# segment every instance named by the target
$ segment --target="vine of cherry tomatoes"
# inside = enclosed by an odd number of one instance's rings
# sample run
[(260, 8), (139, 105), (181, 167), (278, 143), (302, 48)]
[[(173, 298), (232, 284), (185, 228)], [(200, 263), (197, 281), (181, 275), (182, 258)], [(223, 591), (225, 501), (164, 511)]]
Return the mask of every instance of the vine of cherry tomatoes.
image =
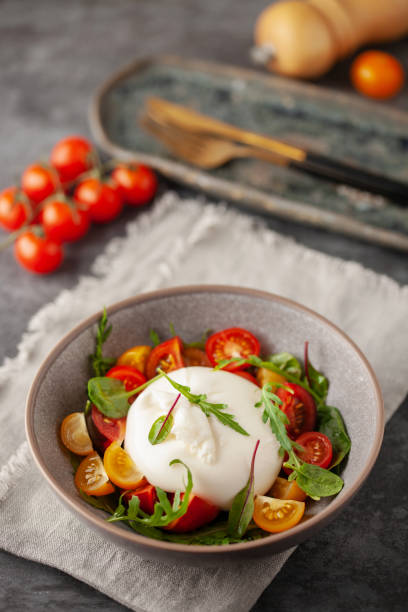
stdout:
[[(0, 191), (0, 226), (8, 232), (13, 232), (6, 243), (14, 242), (15, 259), (28, 271), (40, 274), (50, 273), (60, 266), (64, 257), (63, 244), (81, 239), (87, 232), (92, 223), (107, 223), (116, 218), (121, 212), (125, 204), (135, 207), (146, 205), (154, 196), (157, 189), (157, 177), (149, 167), (133, 163), (109, 162), (105, 167), (101, 165), (96, 150), (88, 140), (79, 136), (70, 136), (58, 142), (52, 150), (49, 163), (35, 163), (27, 167), (22, 174), (20, 187), (12, 186)], [(111, 171), (106, 171), (107, 165)]]

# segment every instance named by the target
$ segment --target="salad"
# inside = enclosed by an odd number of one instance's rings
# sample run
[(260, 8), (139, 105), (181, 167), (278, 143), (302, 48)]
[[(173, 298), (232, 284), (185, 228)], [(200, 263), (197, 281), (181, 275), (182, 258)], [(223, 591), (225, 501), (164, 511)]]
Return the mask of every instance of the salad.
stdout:
[(83, 410), (67, 415), (60, 426), (61, 440), (70, 453), (78, 493), (88, 503), (107, 512), (109, 522), (124, 522), (138, 533), (155, 539), (194, 544), (228, 544), (252, 540), (287, 530), (299, 523), (313, 500), (335, 495), (342, 489), (341, 469), (352, 446), (339, 410), (326, 404), (329, 382), (310, 362), (308, 344), (305, 342), (303, 364), (292, 354), (283, 351), (264, 358), (259, 341), (250, 331), (236, 327), (205, 334), (199, 341), (188, 344), (181, 339), (170, 324), (170, 338), (163, 341), (154, 330), (150, 331), (151, 345), (132, 346), (117, 358), (103, 355), (103, 346), (112, 331), (105, 310), (98, 325), (94, 352), (90, 357), (94, 376), (88, 380), (88, 399)]

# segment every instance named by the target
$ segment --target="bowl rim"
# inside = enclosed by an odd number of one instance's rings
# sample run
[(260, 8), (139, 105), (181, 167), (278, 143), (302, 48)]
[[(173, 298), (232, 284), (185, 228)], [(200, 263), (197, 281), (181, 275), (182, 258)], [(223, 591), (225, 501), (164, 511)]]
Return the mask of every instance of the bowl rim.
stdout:
[(195, 293), (228, 293), (255, 297), (280, 303), (317, 319), (337, 334), (353, 348), (365, 368), (373, 386), (376, 400), (375, 405), (377, 425), (371, 448), (363, 469), (354, 483), (341, 498), (337, 496), (320, 512), (287, 531), (270, 535), (260, 539), (242, 543), (219, 545), (203, 545), (181, 544), (148, 538), (130, 530), (120, 529), (89, 508), (80, 505), (80, 498), (76, 499), (66, 492), (58, 480), (51, 474), (43, 457), (34, 429), (35, 401), (42, 382), (49, 368), (57, 356), (80, 334), (98, 321), (103, 311), (99, 311), (85, 319), (64, 335), (43, 361), (31, 385), (26, 404), (25, 423), (27, 440), (36, 464), (43, 476), (56, 494), (72, 512), (79, 515), (81, 519), (127, 546), (135, 544), (141, 547), (154, 549), (158, 553), (162, 551), (184, 553), (199, 553), (204, 556), (216, 554), (219, 558), (246, 551), (260, 551), (264, 547), (267, 551), (274, 542), (278, 551), (286, 547), (281, 544), (287, 542), (287, 548), (307, 538), (319, 523), (326, 524), (348, 503), (361, 487), (374, 465), (380, 450), (384, 431), (384, 407), (380, 386), (373, 369), (366, 357), (354, 342), (338, 327), (326, 318), (315, 311), (292, 300), (266, 291), (245, 287), (209, 284), (211, 285), (192, 285), (172, 287), (139, 294), (115, 303), (105, 309), (109, 315), (136, 304), (173, 296)]

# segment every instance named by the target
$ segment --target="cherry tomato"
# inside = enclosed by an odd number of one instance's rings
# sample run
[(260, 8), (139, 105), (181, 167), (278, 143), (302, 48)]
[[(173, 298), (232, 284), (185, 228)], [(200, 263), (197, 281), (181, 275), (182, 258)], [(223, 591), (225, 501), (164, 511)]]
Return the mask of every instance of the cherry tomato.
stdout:
[(153, 514), (154, 510), (154, 506), (157, 500), (157, 496), (155, 487), (151, 484), (147, 484), (130, 491), (126, 492), (123, 497), (124, 500), (129, 503), (129, 502), (133, 496), (137, 496), (139, 498), (141, 510), (149, 514)]
[(211, 367), (211, 364), (205, 352), (197, 348), (191, 347), (187, 347), (183, 349), (182, 356), (183, 362), (186, 367), (198, 366), (207, 367)]
[(246, 379), (251, 382), (257, 386), (259, 386), (259, 384), (257, 380), (253, 375), (248, 372), (244, 371), (238, 371), (234, 373), (241, 377)]
[[(126, 391), (130, 391), (140, 386), (146, 382), (146, 377), (138, 370), (130, 366), (124, 366), (118, 365), (113, 367), (108, 371), (106, 375), (107, 377), (116, 378), (122, 381), (125, 385)], [(136, 396), (129, 397), (129, 403), (131, 403), (135, 400)]]
[(104, 455), (103, 464), (109, 479), (118, 486), (124, 489), (129, 489), (138, 487), (146, 484), (146, 480), (142, 473), (135, 464), (129, 454), (122, 448), (118, 442), (113, 442), (106, 450)]
[(277, 388), (276, 394), (283, 402), (280, 408), (286, 415), (289, 419), (289, 423), (286, 427), (289, 436), (295, 439), (304, 432), (313, 430), (316, 422), (316, 409), (314, 401), (309, 392), (299, 385), (292, 383), (286, 383), (286, 386), (294, 392), (292, 394), (284, 388)]
[(144, 374), (145, 372), (147, 359), (152, 350), (151, 346), (143, 345), (137, 345), (132, 347), (126, 351), (119, 357), (117, 361), (117, 365), (127, 365), (133, 367), (137, 369)]
[(305, 503), (293, 500), (284, 500), (258, 495), (256, 495), (254, 503), (254, 509), (253, 520), (260, 528), (271, 533), (276, 533), (284, 531), (298, 524), (303, 516), (305, 508)]
[(157, 190), (157, 180), (156, 176), (152, 170), (146, 166), (132, 163), (133, 164), (120, 164), (113, 170), (112, 175), (113, 180), (117, 183), (120, 192), (125, 202), (131, 205), (136, 206), (144, 205), (152, 199)]
[(273, 371), (261, 367), (257, 369), (256, 377), (260, 387), (267, 383), (272, 384), (272, 388), (273, 392), (276, 389), (275, 384), (278, 383), (282, 384), (286, 384), (286, 380), (283, 375), (281, 375)]
[(126, 425), (126, 417), (115, 419), (107, 417), (93, 404), (90, 415), (87, 419), (88, 428), (95, 446), (103, 452), (112, 442), (116, 441), (121, 445), (125, 437)]
[(362, 53), (356, 57), (352, 64), (350, 74), (353, 85), (359, 92), (369, 97), (377, 99), (387, 99), (393, 97), (402, 89), (405, 79), (404, 70), (401, 64), (396, 58), (389, 54), (381, 51), (370, 50)]
[(21, 184), (23, 190), (30, 200), (37, 204), (41, 202), (56, 191), (57, 185), (57, 177), (54, 170), (42, 164), (36, 163), (26, 168), (22, 175)]
[[(198, 528), (208, 523), (215, 519), (219, 512), (219, 508), (205, 500), (195, 495), (191, 495), (189, 501), (187, 511), (183, 516), (175, 520), (165, 527), (164, 529), (178, 533), (188, 532)], [(181, 496), (181, 500), (183, 499), (184, 495), (182, 492)]]
[(310, 431), (302, 434), (296, 439), (296, 443), (300, 445), (304, 448), (304, 451), (294, 450), (299, 458), (307, 463), (316, 465), (322, 468), (328, 468), (331, 464), (333, 452), (330, 439), (322, 433), (314, 431)]
[(284, 500), (288, 500), (305, 501), (307, 496), (305, 492), (298, 486), (295, 480), (289, 482), (286, 478), (277, 477), (269, 493), (271, 497)]
[[(229, 328), (211, 335), (206, 342), (206, 352), (212, 365), (215, 366), (219, 361), (236, 357), (240, 358), (244, 358), (250, 355), (259, 355), (260, 351), (260, 346), (259, 342), (255, 336), (247, 330), (240, 328)], [(232, 363), (222, 369), (232, 372), (239, 370), (248, 368), (248, 364), (240, 365)]]
[(46, 234), (49, 238), (57, 242), (73, 242), (83, 237), (88, 231), (90, 224), (89, 216), (88, 212), (82, 210), (65, 200), (59, 199), (57, 195), (56, 198), (49, 201), (43, 207), (41, 220)]
[(91, 220), (100, 223), (109, 222), (118, 216), (122, 210), (123, 206), (123, 202), (117, 188), (113, 183), (105, 182), (95, 178), (90, 178), (81, 182), (76, 189), (73, 197), (79, 202), (87, 207)]
[(79, 136), (72, 136), (61, 140), (56, 144), (52, 150), (50, 160), (51, 164), (58, 172), (61, 182), (70, 182), (74, 180), (81, 174), (85, 172), (94, 165), (93, 148), (91, 144), (85, 139)]
[(174, 336), (174, 337), (160, 344), (153, 349), (148, 358), (146, 365), (146, 375), (149, 380), (157, 374), (157, 369), (160, 368), (164, 371), (169, 372), (184, 367), (184, 362), (182, 356), (182, 342), (178, 336)]
[(8, 187), (0, 193), (0, 225), (8, 231), (14, 231), (20, 228), (22, 225), (30, 220), (32, 215), (32, 210), (27, 196), (16, 187)]
[(29, 271), (40, 274), (46, 274), (51, 272), (58, 268), (63, 260), (63, 251), (60, 244), (46, 237), (41, 236), (34, 230), (29, 229), (19, 235), (14, 244), (14, 253), (18, 262)]
[(78, 455), (88, 455), (93, 449), (92, 443), (86, 425), (85, 416), (83, 412), (74, 412), (65, 417), (61, 425), (60, 433), (63, 444), (72, 452)]
[(76, 472), (74, 480), (78, 489), (81, 490), (88, 495), (98, 496), (107, 495), (114, 492), (115, 488), (109, 480), (100, 457), (96, 451), (91, 451), (81, 462)]

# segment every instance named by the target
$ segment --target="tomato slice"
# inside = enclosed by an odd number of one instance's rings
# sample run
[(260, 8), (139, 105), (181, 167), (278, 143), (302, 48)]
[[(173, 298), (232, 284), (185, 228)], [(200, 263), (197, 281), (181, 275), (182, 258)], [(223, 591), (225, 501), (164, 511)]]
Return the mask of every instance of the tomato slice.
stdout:
[(268, 383), (272, 385), (272, 390), (276, 389), (275, 384), (278, 383), (283, 384), (287, 384), (287, 382), (283, 375), (277, 373), (262, 367), (257, 369), (256, 377), (261, 388), (263, 385)]
[(303, 433), (307, 431), (311, 431), (315, 428), (316, 420), (316, 409), (314, 401), (309, 392), (299, 385), (292, 383), (286, 383), (286, 386), (294, 392), (292, 394), (284, 388), (277, 388), (276, 395), (281, 399), (283, 403), (279, 408), (288, 416), (289, 422), (286, 426), (288, 434), (292, 439), (296, 439)]
[(98, 496), (107, 495), (115, 491), (114, 485), (110, 482), (101, 459), (96, 451), (91, 451), (81, 462), (76, 472), (74, 481), (78, 489), (89, 495)]
[(124, 365), (134, 367), (145, 375), (145, 371), (147, 359), (152, 350), (151, 346), (143, 345), (137, 345), (132, 347), (120, 355), (117, 361), (117, 365)]
[(109, 479), (118, 486), (124, 489), (132, 489), (143, 485), (147, 482), (144, 476), (133, 461), (129, 454), (122, 448), (118, 442), (113, 442), (106, 450), (104, 455), (103, 464)]
[[(165, 527), (164, 529), (178, 533), (188, 532), (196, 529), (210, 522), (215, 519), (219, 512), (219, 508), (205, 500), (195, 495), (191, 495), (189, 501), (187, 512), (181, 517), (175, 520)], [(182, 492), (181, 499), (183, 499), (184, 495)]]
[(260, 528), (271, 533), (278, 533), (286, 530), (298, 524), (303, 516), (305, 508), (305, 503), (293, 500), (283, 500), (259, 495), (255, 497), (253, 520)]
[(239, 371), (235, 372), (235, 374), (241, 377), (246, 379), (254, 384), (258, 386), (260, 386), (258, 381), (253, 375), (248, 372), (244, 371)]
[[(143, 373), (134, 367), (118, 365), (113, 367), (106, 373), (106, 377), (110, 377), (118, 379), (122, 381), (125, 385), (126, 391), (130, 391), (140, 386), (146, 382), (146, 378)], [(129, 398), (129, 403), (131, 403), (136, 399), (136, 395)]]
[(269, 492), (271, 497), (283, 500), (288, 500), (305, 501), (307, 496), (305, 492), (297, 485), (296, 481), (289, 482), (286, 478), (277, 477), (270, 491)]
[(190, 347), (186, 347), (183, 351), (182, 356), (184, 363), (186, 367), (198, 366), (207, 367), (211, 367), (211, 363), (206, 353), (198, 348)]
[[(250, 355), (259, 355), (260, 351), (260, 344), (256, 337), (250, 332), (241, 328), (236, 327), (223, 330), (214, 334), (207, 339), (206, 344), (206, 352), (212, 365), (216, 366), (219, 361), (236, 357), (240, 358), (244, 358)], [(223, 369), (232, 372), (248, 368), (248, 364), (238, 365), (235, 363), (231, 363)]]
[(129, 502), (133, 496), (137, 496), (140, 501), (140, 509), (149, 514), (153, 514), (154, 510), (154, 506), (157, 500), (157, 496), (155, 487), (151, 484), (147, 484), (130, 491), (126, 492), (123, 497), (125, 501)]
[(330, 439), (322, 433), (314, 431), (304, 433), (296, 439), (296, 443), (300, 445), (304, 448), (304, 451), (295, 451), (299, 458), (307, 463), (316, 465), (322, 468), (328, 468), (331, 464), (333, 453), (332, 445)]
[(177, 336), (174, 337), (160, 344), (153, 349), (148, 358), (146, 365), (146, 375), (149, 380), (157, 374), (157, 369), (160, 368), (164, 371), (169, 372), (184, 367), (184, 362), (182, 356), (182, 340)]
[(123, 442), (126, 430), (126, 417), (115, 419), (107, 417), (93, 404), (90, 415), (87, 419), (89, 430), (96, 447), (98, 447), (103, 453), (112, 442), (117, 441), (120, 445)]
[(92, 442), (87, 429), (84, 412), (74, 412), (65, 417), (61, 425), (60, 433), (63, 444), (72, 452), (78, 455), (88, 455), (93, 449)]

